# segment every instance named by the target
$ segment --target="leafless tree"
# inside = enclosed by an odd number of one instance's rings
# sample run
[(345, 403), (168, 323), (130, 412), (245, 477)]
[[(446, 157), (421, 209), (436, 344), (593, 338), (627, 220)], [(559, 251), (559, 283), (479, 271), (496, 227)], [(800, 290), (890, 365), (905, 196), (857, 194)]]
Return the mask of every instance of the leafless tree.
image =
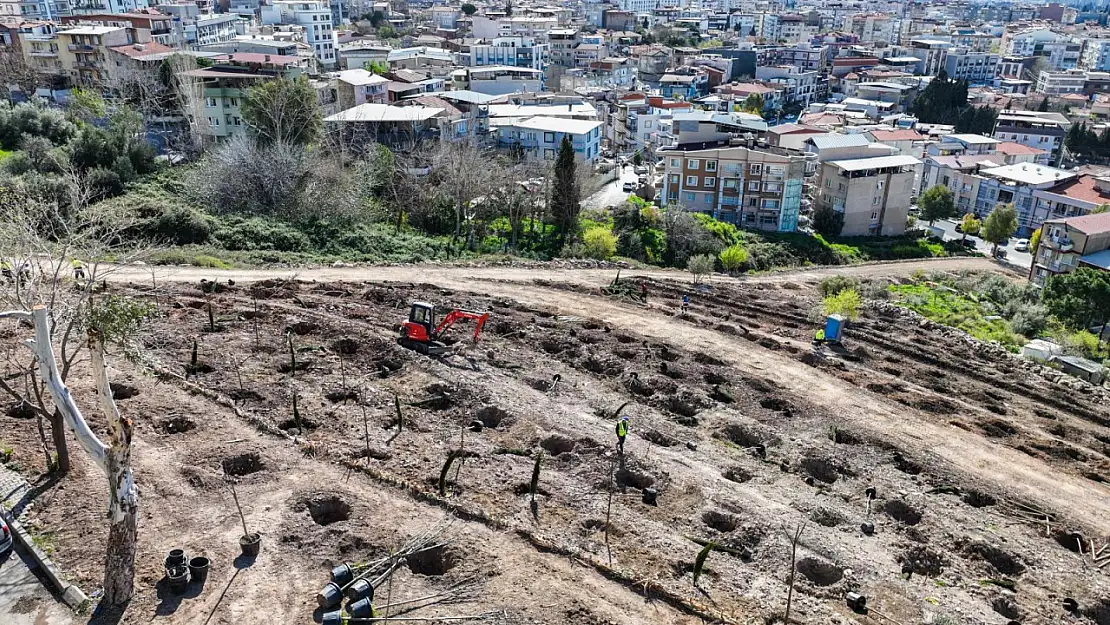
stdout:
[(33, 98), (37, 87), (40, 82), (40, 76), (27, 62), (23, 55), (12, 47), (0, 48), (0, 86), (4, 91), (6, 97), (11, 103), (12, 99), (11, 86), (14, 86), (29, 99)]
[(484, 154), (475, 144), (464, 142), (442, 142), (432, 158), (432, 164), (436, 180), (442, 193), (449, 197), (454, 208), (454, 223), (453, 242), (458, 240), (462, 234), (463, 222), (473, 210), (474, 201), (489, 191), (492, 176), (489, 165), (489, 156)]

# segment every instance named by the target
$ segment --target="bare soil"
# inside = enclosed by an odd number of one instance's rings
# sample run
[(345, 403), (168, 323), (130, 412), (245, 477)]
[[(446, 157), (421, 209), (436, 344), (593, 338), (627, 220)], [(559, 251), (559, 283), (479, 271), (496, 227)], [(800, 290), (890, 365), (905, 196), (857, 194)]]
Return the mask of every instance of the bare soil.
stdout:
[[(869, 312), (850, 326), (842, 349), (812, 349), (816, 274), (716, 284), (709, 292), (692, 292), (690, 315), (678, 315), (678, 302), (689, 285), (646, 277), (651, 295), (648, 305), (601, 296), (593, 282), (566, 282), (558, 272), (534, 272), (535, 281), (494, 281), (440, 269), (433, 284), (240, 281), (206, 295), (196, 283), (165, 286), (157, 295), (137, 285), (117, 288), (157, 300), (162, 315), (142, 337), (147, 361), (185, 375), (194, 339), (202, 368), (190, 381), (235, 402), (237, 411), (114, 357), (113, 380), (133, 390), (119, 405), (137, 424), (135, 458), (144, 509), (140, 523), (139, 592), (123, 621), (143, 624), (160, 615), (181, 623), (304, 622), (319, 618), (314, 596), (332, 564), (381, 556), (450, 513), (452, 545), (398, 572), (394, 597), (413, 598), (479, 575), (483, 592), (466, 604), (428, 609), (441, 615), (503, 610), (506, 623), (696, 623), (704, 616), (723, 622), (763, 624), (781, 615), (786, 599), (792, 534), (802, 522), (792, 618), (805, 623), (883, 622), (845, 607), (845, 592), (862, 592), (875, 610), (904, 624), (929, 622), (943, 614), (974, 624), (1070, 622), (1061, 601), (1073, 596), (1089, 621), (1104, 625), (1109, 586), (1086, 549), (1068, 545), (1075, 531), (1100, 546), (1110, 530), (1110, 499), (1101, 475), (1110, 478), (1110, 412), (1092, 396), (1062, 388), (945, 332)], [(96, 589), (106, 535), (103, 480), (75, 449), (75, 473), (42, 489), (31, 516), (56, 547), (55, 559), (88, 590)], [(430, 359), (397, 346), (395, 328), (414, 300), (492, 312), (482, 340), (459, 355)], [(214, 558), (206, 588), (181, 600), (168, 594), (161, 582), (161, 559), (174, 546)], [(0, 439), (16, 447), (14, 461), (31, 473), (43, 467), (33, 420), (0, 416)], [(233, 473), (250, 530), (263, 533), (262, 554), (255, 563), (236, 560), (241, 527), (222, 474)], [(613, 413), (624, 403), (632, 427), (623, 458), (616, 455)], [(691, 539), (720, 543), (694, 589), (691, 568), (701, 545)], [(528, 488), (535, 455), (544, 454), (534, 516)], [(444, 478), (445, 498), (438, 495), (441, 470), (450, 451), (465, 451)], [(77, 379), (75, 393), (82, 406), (96, 405), (86, 379)], [(13, 350), (23, 335), (13, 327), (2, 336)], [(648, 487), (658, 492), (657, 506), (642, 503)], [(394, 396), (402, 403), (403, 426), (398, 433)], [(217, 327), (208, 326), (207, 301), (216, 312)], [(616, 486), (607, 523), (610, 483)]]

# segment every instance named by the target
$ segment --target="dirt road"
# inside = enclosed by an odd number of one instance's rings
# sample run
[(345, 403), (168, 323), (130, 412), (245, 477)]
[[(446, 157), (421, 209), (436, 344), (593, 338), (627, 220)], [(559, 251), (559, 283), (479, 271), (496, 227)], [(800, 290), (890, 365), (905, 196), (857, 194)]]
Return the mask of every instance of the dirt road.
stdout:
[[(617, 272), (612, 269), (561, 269), (510, 267), (477, 267), (422, 265), (393, 266), (323, 267), (304, 269), (240, 269), (224, 270), (182, 266), (127, 266), (111, 267), (108, 279), (116, 281), (145, 282), (158, 281), (189, 282), (203, 279), (241, 282), (294, 277), (299, 280), (323, 282), (342, 281), (395, 281), (425, 283), (464, 280), (493, 280), (507, 282), (531, 282), (538, 279), (573, 282), (578, 284), (599, 285), (608, 284)], [(736, 278), (717, 275), (712, 280), (723, 282), (779, 282), (794, 279), (818, 279), (834, 275), (849, 275), (859, 277), (890, 276), (908, 276), (917, 271), (985, 271), (1001, 269), (998, 264), (983, 258), (945, 258), (910, 262), (880, 263), (849, 266), (819, 267)], [(636, 270), (622, 272), (657, 279), (688, 280), (690, 275), (683, 271), (663, 269)]]

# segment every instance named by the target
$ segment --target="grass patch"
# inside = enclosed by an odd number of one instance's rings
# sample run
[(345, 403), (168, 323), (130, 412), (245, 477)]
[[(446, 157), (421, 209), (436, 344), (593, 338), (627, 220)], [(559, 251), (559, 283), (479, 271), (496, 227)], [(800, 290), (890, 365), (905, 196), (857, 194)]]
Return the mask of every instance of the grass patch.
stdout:
[(888, 286), (894, 302), (918, 313), (933, 321), (960, 329), (980, 340), (997, 342), (1012, 351), (1017, 351), (1025, 342), (1024, 337), (1015, 333), (1003, 318), (988, 318), (989, 314), (980, 302), (950, 287), (938, 284), (934, 286), (926, 283), (915, 283)]

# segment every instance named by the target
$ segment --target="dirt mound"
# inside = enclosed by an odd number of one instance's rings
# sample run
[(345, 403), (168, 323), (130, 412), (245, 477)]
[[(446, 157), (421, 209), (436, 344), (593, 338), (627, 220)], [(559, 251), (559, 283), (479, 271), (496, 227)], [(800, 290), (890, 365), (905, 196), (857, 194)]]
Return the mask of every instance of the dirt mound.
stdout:
[(816, 586), (829, 586), (837, 583), (844, 577), (844, 569), (824, 560), (814, 557), (806, 557), (799, 560), (796, 566), (799, 573)]
[(739, 483), (743, 483), (752, 479), (752, 474), (744, 468), (739, 466), (733, 466), (724, 470), (722, 474), (728, 480)]
[(549, 455), (556, 456), (573, 451), (577, 442), (572, 439), (559, 435), (552, 435), (541, 440), (539, 444)]
[(111, 382), (110, 387), (114, 400), (124, 400), (132, 398), (139, 394), (138, 388), (126, 384)]
[(824, 527), (835, 527), (845, 522), (845, 518), (835, 511), (825, 508), (818, 508), (809, 515), (811, 520)]
[(347, 355), (352, 355), (357, 354), (360, 348), (360, 343), (356, 340), (352, 338), (342, 338), (332, 343), (332, 349), (340, 354)]
[(709, 510), (702, 514), (701, 518), (703, 523), (714, 530), (724, 533), (731, 532), (737, 528), (739, 524), (739, 520), (735, 515), (715, 510)]
[(508, 426), (512, 421), (512, 415), (507, 411), (495, 405), (489, 405), (478, 410), (475, 414), (476, 419), (482, 422), (483, 426), (487, 428), (497, 428), (502, 425)]
[(993, 506), (997, 504), (997, 499), (992, 495), (978, 491), (972, 490), (966, 490), (960, 499), (966, 504), (975, 508), (980, 508)]
[(917, 574), (935, 578), (940, 575), (948, 564), (947, 560), (943, 555), (924, 546), (915, 546), (908, 549), (898, 556), (898, 561), (902, 566), (902, 573)]

